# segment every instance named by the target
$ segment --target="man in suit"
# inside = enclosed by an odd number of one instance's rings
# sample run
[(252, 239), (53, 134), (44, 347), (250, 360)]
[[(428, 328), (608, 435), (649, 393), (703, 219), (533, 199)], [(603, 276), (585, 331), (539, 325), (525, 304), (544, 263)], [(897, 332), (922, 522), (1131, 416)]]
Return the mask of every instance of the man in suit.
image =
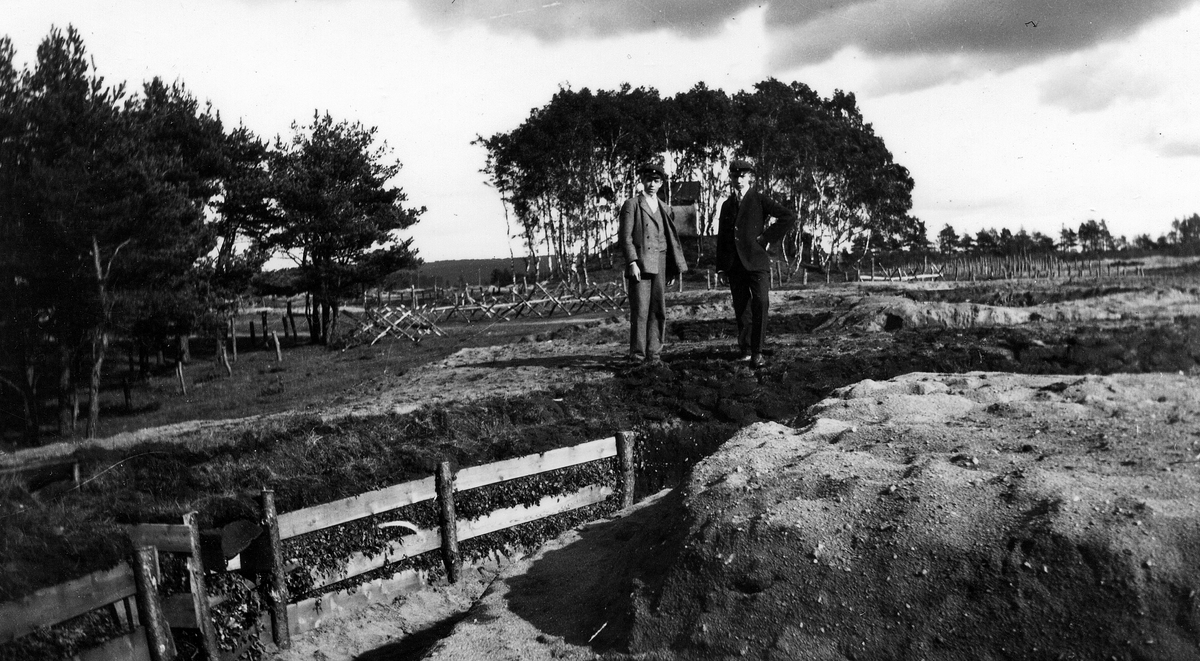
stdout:
[(619, 219), (619, 241), (626, 263), (625, 275), (628, 285), (631, 323), (629, 360), (634, 363), (659, 363), (666, 318), (665, 291), (668, 282), (688, 270), (675, 226), (672, 209), (662, 202), (657, 194), (666, 180), (665, 170), (660, 165), (648, 164), (640, 167), (637, 172), (642, 186), (642, 191), (623, 203)]
[[(748, 361), (756, 368), (766, 363), (762, 353), (765, 338), (765, 328), (769, 305), (770, 265), (769, 246), (782, 240), (796, 222), (796, 213), (760, 193), (754, 187), (756, 177), (753, 166), (748, 160), (734, 159), (730, 165), (731, 193), (720, 209), (716, 260), (717, 268), (725, 272), (730, 284), (736, 321), (738, 326), (739, 360)], [(769, 217), (774, 217), (774, 223), (766, 223)]]

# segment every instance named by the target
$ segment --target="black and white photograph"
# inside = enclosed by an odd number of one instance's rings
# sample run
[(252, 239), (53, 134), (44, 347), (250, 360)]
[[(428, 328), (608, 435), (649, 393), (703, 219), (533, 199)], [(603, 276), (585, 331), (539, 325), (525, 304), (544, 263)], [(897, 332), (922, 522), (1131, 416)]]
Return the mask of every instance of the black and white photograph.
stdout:
[(674, 661), (742, 659), (817, 661), (1200, 660), (1200, 0), (829, 0), (212, 0), (208, 2), (0, 0), (0, 661)]

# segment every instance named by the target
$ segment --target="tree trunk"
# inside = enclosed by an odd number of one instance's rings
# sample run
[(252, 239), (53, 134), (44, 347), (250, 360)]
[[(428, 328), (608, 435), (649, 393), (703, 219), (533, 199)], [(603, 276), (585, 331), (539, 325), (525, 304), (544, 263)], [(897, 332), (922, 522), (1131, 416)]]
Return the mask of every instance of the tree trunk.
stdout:
[(59, 377), (58, 410), (58, 429), (60, 436), (65, 437), (69, 436), (72, 429), (73, 420), (72, 411), (72, 372), (73, 358), (69, 349), (63, 346), (59, 346)]
[(41, 419), (37, 383), (37, 373), (35, 367), (30, 365), (25, 368), (25, 386), (27, 390), (27, 399), (28, 403), (26, 437), (29, 444), (36, 444), (40, 436)]
[(328, 305), (326, 309), (326, 321), (327, 325), (326, 332), (326, 344), (331, 343), (336, 336), (337, 328), (337, 323), (339, 312), (339, 306), (338, 302), (335, 298)]
[(86, 435), (88, 439), (96, 438), (98, 431), (100, 404), (99, 398), (103, 363), (108, 342), (108, 334), (102, 325), (96, 328), (93, 340), (92, 365), (89, 389), (89, 398), (88, 421)]

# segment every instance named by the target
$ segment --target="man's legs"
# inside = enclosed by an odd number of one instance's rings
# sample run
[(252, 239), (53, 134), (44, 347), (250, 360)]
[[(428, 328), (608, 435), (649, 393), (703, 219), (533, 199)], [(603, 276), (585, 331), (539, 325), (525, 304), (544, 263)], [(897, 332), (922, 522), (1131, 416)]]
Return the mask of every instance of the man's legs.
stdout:
[(769, 304), (770, 276), (768, 271), (748, 273), (749, 304), (752, 320), (750, 331), (750, 347), (752, 354), (756, 357), (760, 356), (765, 342), (765, 330)]
[(660, 253), (658, 274), (643, 276), (650, 281), (648, 308), (648, 316), (646, 330), (646, 357), (650, 360), (658, 360), (660, 356), (665, 330), (666, 309), (665, 302), (665, 286), (666, 258), (665, 253)]
[(746, 355), (751, 351), (752, 314), (750, 309), (751, 293), (749, 278), (752, 274), (745, 270), (737, 261), (728, 272), (735, 320), (737, 324), (739, 350)]
[(647, 357), (647, 334), (653, 287), (652, 276), (643, 274), (642, 279), (635, 281), (627, 277), (630, 309), (630, 358), (639, 361), (644, 361)]

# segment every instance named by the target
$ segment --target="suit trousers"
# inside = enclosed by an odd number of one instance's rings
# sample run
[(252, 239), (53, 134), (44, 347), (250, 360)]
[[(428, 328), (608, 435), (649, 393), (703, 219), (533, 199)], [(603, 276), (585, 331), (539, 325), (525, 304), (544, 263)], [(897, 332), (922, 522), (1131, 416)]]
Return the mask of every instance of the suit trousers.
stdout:
[(770, 271), (749, 271), (742, 265), (740, 260), (735, 257), (733, 266), (728, 272), (735, 318), (737, 323), (739, 348), (755, 354), (760, 353), (765, 342), (765, 329), (769, 305)]
[(627, 278), (630, 306), (630, 356), (640, 360), (655, 359), (659, 357), (665, 332), (665, 322), (666, 316), (665, 297), (667, 261), (665, 252), (659, 252), (658, 273), (652, 274), (643, 273), (638, 281)]

